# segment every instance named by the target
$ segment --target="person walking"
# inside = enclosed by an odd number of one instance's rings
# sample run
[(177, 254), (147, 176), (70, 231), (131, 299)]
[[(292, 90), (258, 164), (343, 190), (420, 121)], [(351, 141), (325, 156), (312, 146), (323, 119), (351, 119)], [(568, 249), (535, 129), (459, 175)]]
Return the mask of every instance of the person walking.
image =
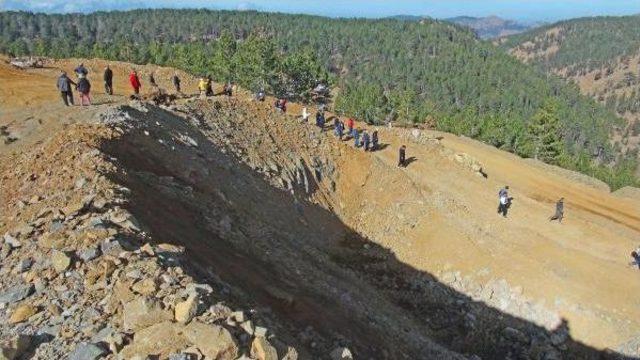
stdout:
[(303, 107), (302, 114), (301, 113), (302, 121), (303, 123), (307, 123), (310, 116), (310, 112), (309, 114), (307, 107)]
[(406, 165), (406, 145), (402, 145), (399, 149), (399, 156), (398, 167), (405, 167)]
[(112, 83), (113, 77), (113, 73), (109, 66), (107, 65), (104, 72), (103, 77), (105, 89), (105, 93), (109, 95), (113, 95), (113, 87)]
[(510, 200), (508, 190), (509, 192), (509, 186), (505, 186), (504, 188), (500, 189), (499, 194), (499, 200), (498, 213), (502, 215), (502, 216), (506, 218), (507, 216)]
[(370, 137), (369, 133), (364, 129), (362, 135), (362, 145), (364, 149), (365, 153), (366, 152), (370, 150)]
[(559, 223), (561, 223), (563, 218), (564, 200), (564, 198), (560, 198), (556, 204), (556, 210), (554, 215), (549, 218), (549, 221), (558, 220)]
[(378, 132), (377, 130), (374, 130), (371, 136), (371, 143), (372, 141), (371, 151), (375, 151), (377, 150), (379, 145)]
[(173, 77), (172, 78), (172, 82), (177, 93), (181, 93), (181, 79), (179, 78), (177, 73), (174, 73)]
[(91, 87), (89, 80), (85, 77), (81, 77), (83, 78), (80, 78), (77, 85), (77, 89), (80, 95), (80, 100), (81, 106), (85, 106), (85, 102), (86, 100), (86, 105), (91, 105), (90, 91)]
[(132, 87), (136, 96), (139, 95), (140, 89), (142, 85), (138, 76), (137, 72), (133, 69), (129, 77), (130, 84)]
[(65, 71), (61, 71), (61, 73), (58, 78), (56, 86), (60, 92), (63, 102), (65, 106), (74, 105), (73, 93), (71, 85), (77, 86), (76, 83), (71, 80), (67, 75)]

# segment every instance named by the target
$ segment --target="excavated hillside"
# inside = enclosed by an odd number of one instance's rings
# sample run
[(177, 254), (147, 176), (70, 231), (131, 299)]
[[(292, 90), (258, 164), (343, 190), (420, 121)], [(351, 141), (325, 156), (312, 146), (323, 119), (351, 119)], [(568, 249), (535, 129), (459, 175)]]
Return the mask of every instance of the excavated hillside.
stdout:
[[(58, 67), (69, 69), (78, 61), (51, 62), (48, 68), (23, 71), (0, 65), (2, 119), (0, 234), (4, 234), (0, 259), (0, 327), (7, 351), (21, 347), (22, 357), (50, 358), (56, 356), (97, 354), (111, 358), (181, 353), (223, 359), (245, 356), (257, 359), (338, 358), (401, 359), (515, 359), (610, 359), (640, 357), (640, 304), (631, 295), (640, 292), (638, 269), (628, 265), (640, 231), (639, 207), (631, 189), (612, 195), (606, 185), (581, 175), (517, 157), (469, 139), (418, 129), (380, 128), (381, 150), (369, 154), (300, 119), (301, 106), (292, 103), (286, 115), (273, 111), (271, 98), (261, 104), (240, 90), (234, 97), (218, 96), (204, 100), (187, 95), (159, 106), (152, 99), (128, 101), (124, 75), (131, 65), (114, 62), (117, 95), (111, 97), (96, 92), (94, 106), (64, 108), (53, 86)], [(496, 215), (497, 190), (509, 183), (514, 201), (508, 219)], [(564, 196), (566, 217), (562, 224), (548, 222), (556, 199)], [(397, 147), (407, 144), (410, 163), (405, 169), (396, 167)], [(174, 70), (144, 66), (140, 72), (154, 71), (162, 87)], [(105, 63), (99, 60), (85, 61), (94, 79)], [(194, 80), (184, 73), (186, 92), (195, 92)], [(36, 91), (31, 97), (21, 93), (24, 82)], [(202, 342), (203, 334), (215, 334), (216, 341)]]

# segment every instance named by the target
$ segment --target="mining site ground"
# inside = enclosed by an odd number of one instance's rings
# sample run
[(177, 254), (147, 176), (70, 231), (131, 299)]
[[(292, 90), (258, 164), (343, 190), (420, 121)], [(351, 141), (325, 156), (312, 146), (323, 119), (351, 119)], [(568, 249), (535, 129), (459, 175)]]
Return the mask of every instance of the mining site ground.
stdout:
[[(80, 125), (112, 129), (117, 135), (103, 138), (100, 131), (80, 133), (113, 163), (113, 170), (102, 174), (111, 182), (129, 189), (126, 208), (156, 242), (185, 246), (195, 277), (227, 284), (236, 301), (268, 313), (278, 322), (277, 335), (309, 357), (321, 357), (337, 344), (348, 346), (357, 358), (415, 359), (480, 357), (484, 359), (631, 358), (639, 356), (640, 311), (638, 269), (627, 265), (640, 233), (639, 199), (610, 192), (606, 185), (585, 176), (515, 156), (470, 139), (423, 129), (378, 128), (382, 148), (370, 154), (353, 147), (352, 141), (339, 141), (328, 126), (325, 132), (300, 120), (301, 105), (291, 104), (286, 115), (273, 111), (271, 97), (262, 104), (240, 89), (234, 97), (217, 96), (202, 101), (195, 96), (195, 79), (181, 72), (186, 95), (164, 105), (154, 104), (151, 89), (143, 88), (146, 101), (129, 101), (126, 74), (133, 65), (113, 62), (116, 96), (102, 95), (100, 76), (105, 60), (85, 60), (95, 92), (93, 107), (64, 107), (54, 86), (59, 67), (71, 72), (80, 59), (52, 61), (43, 69), (18, 70), (0, 63), (0, 111), (2, 171), (7, 174), (21, 155), (46, 144), (55, 136), (71, 136)], [(0, 234), (12, 229), (13, 183), (22, 179), (3, 178), (3, 210)], [(496, 214), (498, 189), (508, 184), (515, 201), (507, 219)], [(148, 71), (155, 71), (160, 86), (169, 89), (173, 69), (136, 65), (144, 84)], [(566, 198), (564, 223), (549, 222), (556, 200)], [(407, 168), (397, 168), (397, 148), (406, 143), (411, 162)], [(360, 128), (374, 128), (358, 122)]]

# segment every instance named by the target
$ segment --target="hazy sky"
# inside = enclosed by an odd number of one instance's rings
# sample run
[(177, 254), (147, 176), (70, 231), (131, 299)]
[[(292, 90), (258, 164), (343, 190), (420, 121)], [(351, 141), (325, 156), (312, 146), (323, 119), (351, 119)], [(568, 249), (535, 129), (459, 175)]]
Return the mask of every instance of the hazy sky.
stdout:
[(497, 15), (502, 17), (525, 20), (551, 20), (598, 15), (619, 15), (640, 13), (640, 0), (566, 0), (562, 1), (546, 0), (338, 0), (253, 0), (249, 1), (233, 0), (78, 0), (0, 0), (0, 10), (26, 10), (44, 12), (88, 12), (98, 10), (108, 10), (157, 7), (203, 7), (217, 9), (254, 9), (266, 11), (274, 11), (350, 17), (381, 17), (402, 14), (427, 16), (442, 18), (462, 15), (477, 16)]

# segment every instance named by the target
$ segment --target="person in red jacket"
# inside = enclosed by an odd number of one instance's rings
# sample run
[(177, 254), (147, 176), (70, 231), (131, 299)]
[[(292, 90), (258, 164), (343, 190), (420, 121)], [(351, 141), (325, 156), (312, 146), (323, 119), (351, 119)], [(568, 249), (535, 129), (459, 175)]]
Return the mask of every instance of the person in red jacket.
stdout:
[(353, 136), (354, 122), (355, 121), (351, 118), (348, 118), (346, 122), (346, 125), (348, 130), (347, 134), (350, 136)]
[(130, 83), (133, 89), (135, 94), (138, 95), (139, 93), (139, 91), (142, 85), (140, 82), (139, 78), (136, 71), (134, 70), (133, 69), (129, 77)]

